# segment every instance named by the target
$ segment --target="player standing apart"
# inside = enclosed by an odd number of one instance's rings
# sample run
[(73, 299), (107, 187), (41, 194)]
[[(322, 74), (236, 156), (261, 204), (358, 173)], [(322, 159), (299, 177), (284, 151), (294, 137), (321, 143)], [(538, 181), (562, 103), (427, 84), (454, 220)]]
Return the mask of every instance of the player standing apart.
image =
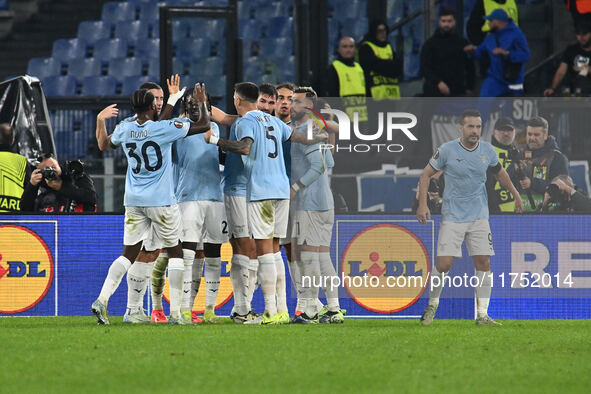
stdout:
[(443, 197), (442, 219), (439, 231), (437, 250), (437, 261), (431, 272), (431, 288), (428, 305), (421, 318), (421, 324), (426, 325), (431, 324), (439, 303), (439, 299), (443, 286), (443, 275), (450, 271), (454, 257), (462, 257), (461, 248), (464, 239), (468, 250), (473, 259), (479, 285), (475, 289), (477, 308), (476, 325), (502, 325), (489, 317), (487, 312), (491, 293), (490, 256), (494, 254), (491, 231), (488, 220), (489, 215), (487, 197), (485, 184), (487, 169), (490, 168), (502, 186), (515, 196), (515, 212), (523, 212), (523, 204), (508, 175), (499, 162), (495, 150), (488, 142), (480, 141), (482, 122), (480, 112), (469, 109), (462, 114), (460, 127), (461, 138), (442, 144), (423, 171), (419, 181), (419, 203), (417, 211), (417, 219), (424, 224), (430, 217), (430, 212), (427, 206), (427, 193), (430, 177), (441, 169), (445, 177), (446, 185)]

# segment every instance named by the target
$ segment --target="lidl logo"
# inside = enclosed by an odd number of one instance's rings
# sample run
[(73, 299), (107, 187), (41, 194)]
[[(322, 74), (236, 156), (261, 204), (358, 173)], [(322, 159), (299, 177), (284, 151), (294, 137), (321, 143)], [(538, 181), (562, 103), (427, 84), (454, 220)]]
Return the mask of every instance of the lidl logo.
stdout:
[[(233, 296), (233, 290), (230, 278), (230, 269), (231, 265), (230, 262), (233, 254), (230, 243), (223, 243), (221, 249), (221, 271), (220, 284), (215, 309), (218, 309), (225, 305)], [(205, 307), (205, 280), (203, 276), (202, 277), (197, 296), (194, 302), (192, 310), (202, 314)], [(164, 287), (163, 298), (169, 303), (169, 285), (168, 278), (166, 278), (165, 289)]]
[(51, 286), (54, 274), (54, 264), (52, 255), (47, 245), (39, 235), (27, 228), (15, 225), (0, 225), (0, 312), (8, 314), (20, 313), (34, 307), (45, 297)]
[(343, 254), (340, 267), (343, 278), (344, 286), (352, 299), (361, 306), (368, 310), (379, 313), (392, 313), (401, 311), (413, 305), (421, 296), (426, 288), (430, 268), (429, 255), (424, 245), (416, 235), (404, 227), (391, 224), (378, 224), (367, 228), (357, 234), (348, 244)]

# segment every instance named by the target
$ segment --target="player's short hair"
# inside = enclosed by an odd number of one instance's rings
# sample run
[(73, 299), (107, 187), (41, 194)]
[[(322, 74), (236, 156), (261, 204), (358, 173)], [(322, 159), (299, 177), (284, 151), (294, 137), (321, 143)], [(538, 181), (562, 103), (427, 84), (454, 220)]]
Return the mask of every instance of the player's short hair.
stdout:
[(442, 7), (439, 13), (439, 17), (448, 16), (453, 16), (455, 20), (456, 19), (456, 15), (455, 11), (450, 8), (444, 7), (443, 9)]
[(148, 111), (153, 104), (155, 100), (155, 96), (147, 89), (139, 89), (134, 92), (131, 98), (131, 102), (134, 112), (138, 114), (144, 112)]
[(461, 118), (461, 122), (462, 126), (464, 124), (464, 120), (469, 117), (481, 117), (481, 113), (478, 110), (474, 109), (467, 109), (463, 111)]
[(251, 103), (256, 103), (258, 99), (259, 93), (259, 89), (257, 85), (253, 83), (249, 82), (243, 82), (235, 84), (234, 89), (235, 92), (241, 99)]
[(275, 97), (276, 100), (278, 96), (277, 90), (274, 85), (273, 85), (269, 83), (263, 83), (258, 86), (259, 90), (259, 95), (263, 95), (263, 94), (268, 96)]
[(14, 138), (14, 134), (13, 130), (10, 125), (6, 123), (2, 123), (1, 125), (0, 123), (0, 146), (8, 147), (13, 144), (12, 143)]
[(146, 82), (142, 84), (139, 89), (143, 89), (152, 90), (152, 89), (163, 90), (161, 86), (156, 83), (152, 82)]
[(318, 96), (316, 92), (312, 87), (300, 86), (301, 87), (297, 87), (294, 91), (294, 93), (305, 93), (307, 98), (312, 98), (316, 99)]
[(294, 84), (290, 82), (284, 82), (275, 86), (276, 90), (285, 89), (287, 89), (293, 92), (294, 92), (296, 88)]
[(534, 128), (541, 127), (547, 134), (548, 130), (548, 123), (546, 119), (540, 116), (536, 116), (527, 121), (527, 127), (531, 127)]

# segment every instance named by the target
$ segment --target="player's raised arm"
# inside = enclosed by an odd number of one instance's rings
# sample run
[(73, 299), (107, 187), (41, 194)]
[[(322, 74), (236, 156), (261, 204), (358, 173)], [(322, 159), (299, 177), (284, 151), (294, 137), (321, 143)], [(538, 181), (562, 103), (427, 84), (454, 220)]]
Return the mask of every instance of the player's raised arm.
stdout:
[(238, 115), (230, 115), (226, 113), (218, 108), (214, 106), (211, 107), (212, 115), (212, 120), (217, 123), (220, 124), (230, 127), (239, 117)]
[(106, 126), (105, 120), (118, 116), (118, 108), (116, 108), (117, 104), (112, 104), (102, 110), (97, 116), (96, 133), (96, 137), (99, 149), (102, 151), (105, 151), (116, 148), (111, 142), (111, 135), (107, 135)]
[(188, 115), (192, 123), (187, 136), (197, 134), (204, 133), (210, 130), (211, 127), (209, 114), (206, 105), (207, 99), (205, 89), (205, 85), (203, 84), (196, 83), (193, 92), (193, 104), (194, 112)]
[(416, 212), (417, 220), (421, 223), (426, 225), (427, 219), (431, 220), (431, 215), (427, 203), (427, 193), (430, 179), (437, 171), (430, 165), (432, 164), (427, 164), (422, 173), (419, 180), (419, 186), (418, 207)]
[(166, 79), (167, 83), (169, 98), (167, 101), (167, 104), (162, 111), (160, 115), (159, 120), (167, 120), (172, 119), (173, 110), (175, 105), (178, 100), (183, 94), (187, 87), (183, 87), (181, 94), (179, 96), (179, 92), (181, 92), (180, 85), (180, 77), (177, 73), (176, 75), (171, 75), (170, 79)]
[(514, 196), (515, 202), (515, 213), (523, 213), (524, 209), (523, 203), (519, 193), (518, 193), (509, 176), (505, 169), (504, 169), (499, 165), (500, 169), (498, 171), (495, 175), (500, 184)]

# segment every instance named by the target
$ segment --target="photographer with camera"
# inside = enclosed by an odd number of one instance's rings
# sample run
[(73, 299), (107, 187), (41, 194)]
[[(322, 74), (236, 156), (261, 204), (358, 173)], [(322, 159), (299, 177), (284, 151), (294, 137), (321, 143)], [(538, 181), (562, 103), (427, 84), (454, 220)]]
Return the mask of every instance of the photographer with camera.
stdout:
[(508, 172), (512, 180), (521, 194), (526, 211), (536, 211), (543, 202), (545, 192), (552, 179), (560, 175), (568, 175), (568, 160), (565, 155), (558, 150), (558, 146), (554, 137), (549, 135), (547, 119), (537, 116), (532, 118), (527, 122), (526, 137), (527, 147), (518, 156), (518, 160), (514, 160), (514, 164), (509, 167)]
[(539, 208), (542, 212), (586, 213), (591, 213), (591, 199), (575, 186), (571, 178), (567, 175), (560, 175), (552, 179), (551, 184), (546, 187), (543, 203)]
[(86, 172), (82, 163), (78, 160), (58, 162), (52, 153), (47, 153), (37, 159), (39, 163), (31, 175), (30, 181), (26, 186), (21, 201), (21, 211), (70, 212), (96, 211), (97, 196), (92, 180)]

